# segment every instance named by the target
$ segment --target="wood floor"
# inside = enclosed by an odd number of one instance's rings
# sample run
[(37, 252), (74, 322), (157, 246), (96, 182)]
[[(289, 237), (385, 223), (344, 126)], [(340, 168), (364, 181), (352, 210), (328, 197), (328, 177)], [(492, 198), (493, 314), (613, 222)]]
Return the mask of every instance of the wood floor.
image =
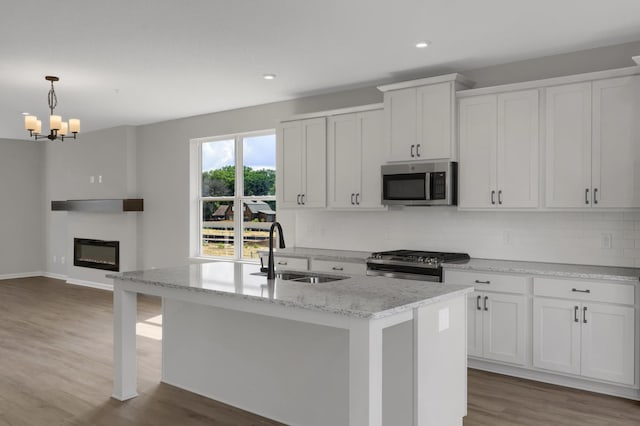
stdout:
[[(110, 398), (112, 362), (112, 293), (65, 284), (61, 281), (44, 278), (26, 278), (0, 281), (0, 426), (98, 425), (111, 426), (150, 425), (159, 426), (222, 425), (278, 425), (278, 423), (158, 382), (160, 377), (159, 300), (149, 297), (139, 298), (138, 369), (138, 397), (123, 403)], [(633, 401), (477, 371), (469, 370), (468, 416), (464, 420), (464, 426), (536, 425), (623, 426), (640, 426), (640, 403)]]

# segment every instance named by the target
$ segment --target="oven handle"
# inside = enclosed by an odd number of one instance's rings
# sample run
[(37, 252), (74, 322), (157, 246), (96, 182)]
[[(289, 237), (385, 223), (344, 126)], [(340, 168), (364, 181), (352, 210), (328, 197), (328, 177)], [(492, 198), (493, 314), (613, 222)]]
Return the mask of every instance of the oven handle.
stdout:
[(439, 275), (421, 274), (416, 274), (399, 272), (379, 270), (371, 269), (367, 269), (366, 274), (368, 276), (381, 276), (391, 278), (407, 279), (414, 280), (434, 282), (441, 282), (441, 278)]

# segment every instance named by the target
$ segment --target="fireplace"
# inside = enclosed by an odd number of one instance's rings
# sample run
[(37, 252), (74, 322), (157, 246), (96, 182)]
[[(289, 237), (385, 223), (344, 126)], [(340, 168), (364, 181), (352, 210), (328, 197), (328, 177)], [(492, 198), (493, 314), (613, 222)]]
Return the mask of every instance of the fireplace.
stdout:
[(84, 267), (112, 271), (120, 271), (119, 250), (119, 241), (109, 241), (89, 239), (74, 238), (74, 266)]

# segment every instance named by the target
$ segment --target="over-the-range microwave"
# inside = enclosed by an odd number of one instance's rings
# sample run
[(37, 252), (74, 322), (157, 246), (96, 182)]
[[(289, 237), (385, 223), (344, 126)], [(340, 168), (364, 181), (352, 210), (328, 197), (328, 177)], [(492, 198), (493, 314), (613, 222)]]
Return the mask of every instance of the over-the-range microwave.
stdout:
[(382, 175), (382, 203), (386, 205), (427, 206), (457, 205), (457, 163), (450, 161), (430, 161), (428, 162), (411, 162), (382, 165), (381, 169)]

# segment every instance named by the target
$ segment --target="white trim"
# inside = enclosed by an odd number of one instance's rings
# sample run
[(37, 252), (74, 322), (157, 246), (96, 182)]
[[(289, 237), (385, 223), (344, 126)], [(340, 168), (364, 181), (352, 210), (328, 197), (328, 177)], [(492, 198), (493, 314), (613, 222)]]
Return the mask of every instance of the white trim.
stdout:
[(100, 289), (102, 290), (113, 291), (113, 284), (108, 284), (96, 282), (91, 281), (81, 280), (71, 278), (67, 279), (66, 283), (69, 284), (88, 287)]
[(553, 86), (583, 82), (618, 77), (634, 75), (640, 74), (640, 66), (633, 66), (624, 68), (586, 73), (530, 81), (465, 90), (455, 92), (458, 99), (467, 97), (529, 89), (535, 89)]
[(39, 276), (43, 276), (43, 272), (41, 271), (36, 271), (34, 272), (17, 273), (11, 274), (4, 274), (0, 275), (0, 280), (14, 279), (23, 278), (34, 277)]
[(385, 104), (381, 103), (377, 103), (375, 104), (371, 104), (355, 106), (317, 112), (301, 114), (289, 117), (286, 119), (280, 120), (281, 122), (294, 121), (305, 119), (324, 117), (369, 111), (374, 110), (382, 110)]
[(377, 86), (378, 90), (384, 92), (388, 91), (435, 84), (447, 82), (457, 82), (469, 87), (473, 87), (475, 85), (475, 81), (469, 79), (463, 75), (458, 73), (452, 73), (444, 75), (426, 78), (408, 81)]
[(49, 272), (44, 272), (43, 275), (44, 277), (61, 280), (66, 281), (68, 277), (67, 275), (60, 274)]

